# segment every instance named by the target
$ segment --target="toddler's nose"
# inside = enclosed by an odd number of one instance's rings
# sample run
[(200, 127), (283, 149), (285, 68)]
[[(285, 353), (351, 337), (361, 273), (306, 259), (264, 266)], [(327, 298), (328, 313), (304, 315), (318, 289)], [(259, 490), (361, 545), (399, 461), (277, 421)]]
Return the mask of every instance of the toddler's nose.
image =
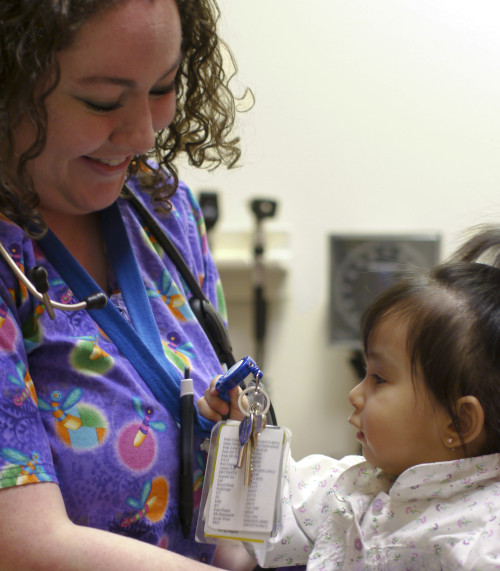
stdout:
[(348, 397), (349, 401), (354, 408), (359, 409), (362, 407), (364, 399), (363, 398), (363, 382), (358, 383), (349, 393)]

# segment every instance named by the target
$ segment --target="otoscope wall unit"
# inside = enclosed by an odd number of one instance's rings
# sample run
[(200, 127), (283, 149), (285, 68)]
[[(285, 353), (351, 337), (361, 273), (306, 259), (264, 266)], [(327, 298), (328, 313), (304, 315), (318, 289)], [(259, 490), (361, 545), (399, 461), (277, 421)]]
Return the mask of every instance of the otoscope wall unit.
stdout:
[[(224, 292), (228, 302), (240, 302), (247, 303), (252, 301), (252, 289), (255, 279), (255, 265), (252, 252), (253, 246), (253, 233), (246, 231), (230, 231), (214, 232), (212, 239), (212, 250), (216, 264), (224, 286)], [(290, 243), (290, 234), (288, 229), (274, 229), (266, 232), (265, 270), (266, 278), (266, 289), (269, 301), (282, 300), (286, 295), (286, 276), (288, 272), (291, 255)]]
[(356, 348), (360, 348), (359, 326), (361, 315), (368, 305), (380, 292), (397, 278), (405, 268), (418, 267), (428, 268), (439, 262), (441, 238), (436, 232), (419, 234), (393, 235), (333, 234), (329, 237), (330, 270), (329, 279), (329, 299), (330, 303), (329, 320), (329, 338), (331, 343), (339, 343)]

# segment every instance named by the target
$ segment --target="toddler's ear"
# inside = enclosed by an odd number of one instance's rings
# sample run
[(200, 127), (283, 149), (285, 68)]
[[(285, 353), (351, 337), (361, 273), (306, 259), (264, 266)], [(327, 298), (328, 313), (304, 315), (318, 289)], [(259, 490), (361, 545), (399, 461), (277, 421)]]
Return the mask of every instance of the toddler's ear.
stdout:
[(476, 397), (472, 396), (464, 396), (457, 399), (456, 411), (460, 428), (460, 436), (453, 423), (449, 423), (446, 430), (446, 439), (445, 443), (448, 448), (459, 448), (464, 444), (469, 446), (468, 451), (469, 455), (476, 455), (473, 451), (478, 453), (484, 443), (485, 438), (484, 419), (484, 411), (482, 405)]

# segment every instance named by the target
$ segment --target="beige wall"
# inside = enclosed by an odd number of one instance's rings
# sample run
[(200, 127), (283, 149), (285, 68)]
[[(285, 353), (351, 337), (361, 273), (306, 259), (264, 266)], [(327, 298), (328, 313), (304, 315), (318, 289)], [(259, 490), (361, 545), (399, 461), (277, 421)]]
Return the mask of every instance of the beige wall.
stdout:
[[(314, 451), (339, 456), (356, 450), (353, 431), (346, 421), (350, 408), (345, 397), (355, 380), (347, 360), (350, 351), (328, 344), (328, 234), (341, 232), (378, 233), (441, 231), (445, 255), (454, 246), (464, 228), (481, 222), (500, 220), (500, 4), (493, 0), (220, 0), (224, 32), (236, 55), (240, 70), (238, 83), (251, 85), (256, 97), (256, 107), (244, 117), (240, 127), (244, 152), (240, 169), (231, 172), (197, 173), (185, 168), (182, 175), (196, 193), (210, 187), (220, 192), (222, 217), (218, 225), (214, 253), (220, 260), (227, 254), (223, 235), (254, 230), (248, 200), (261, 195), (279, 200), (279, 215), (265, 225), (269, 233), (287, 237), (269, 256), (278, 256), (280, 268), (287, 267), (286, 277), (273, 275), (273, 287), (280, 295), (271, 308), (265, 369), (280, 423), (293, 429), (293, 452), (297, 458)], [(231, 328), (237, 355), (253, 354), (249, 290), (250, 274), (239, 269), (229, 271), (227, 282)], [(232, 286), (235, 273), (243, 279), (242, 285)], [(229, 263), (222, 259), (223, 276)]]

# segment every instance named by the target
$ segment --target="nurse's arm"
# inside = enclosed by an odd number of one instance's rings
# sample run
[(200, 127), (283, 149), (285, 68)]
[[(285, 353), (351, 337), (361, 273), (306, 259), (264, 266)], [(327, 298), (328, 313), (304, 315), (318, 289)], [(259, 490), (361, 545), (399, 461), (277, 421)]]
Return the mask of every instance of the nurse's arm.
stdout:
[(207, 565), (185, 558), (174, 553), (137, 540), (100, 530), (73, 524), (67, 516), (63, 500), (58, 485), (54, 483), (44, 482), (29, 485), (0, 489), (0, 570), (28, 569), (33, 570), (108, 570), (129, 570), (146, 569), (151, 570), (194, 571), (211, 569)]

